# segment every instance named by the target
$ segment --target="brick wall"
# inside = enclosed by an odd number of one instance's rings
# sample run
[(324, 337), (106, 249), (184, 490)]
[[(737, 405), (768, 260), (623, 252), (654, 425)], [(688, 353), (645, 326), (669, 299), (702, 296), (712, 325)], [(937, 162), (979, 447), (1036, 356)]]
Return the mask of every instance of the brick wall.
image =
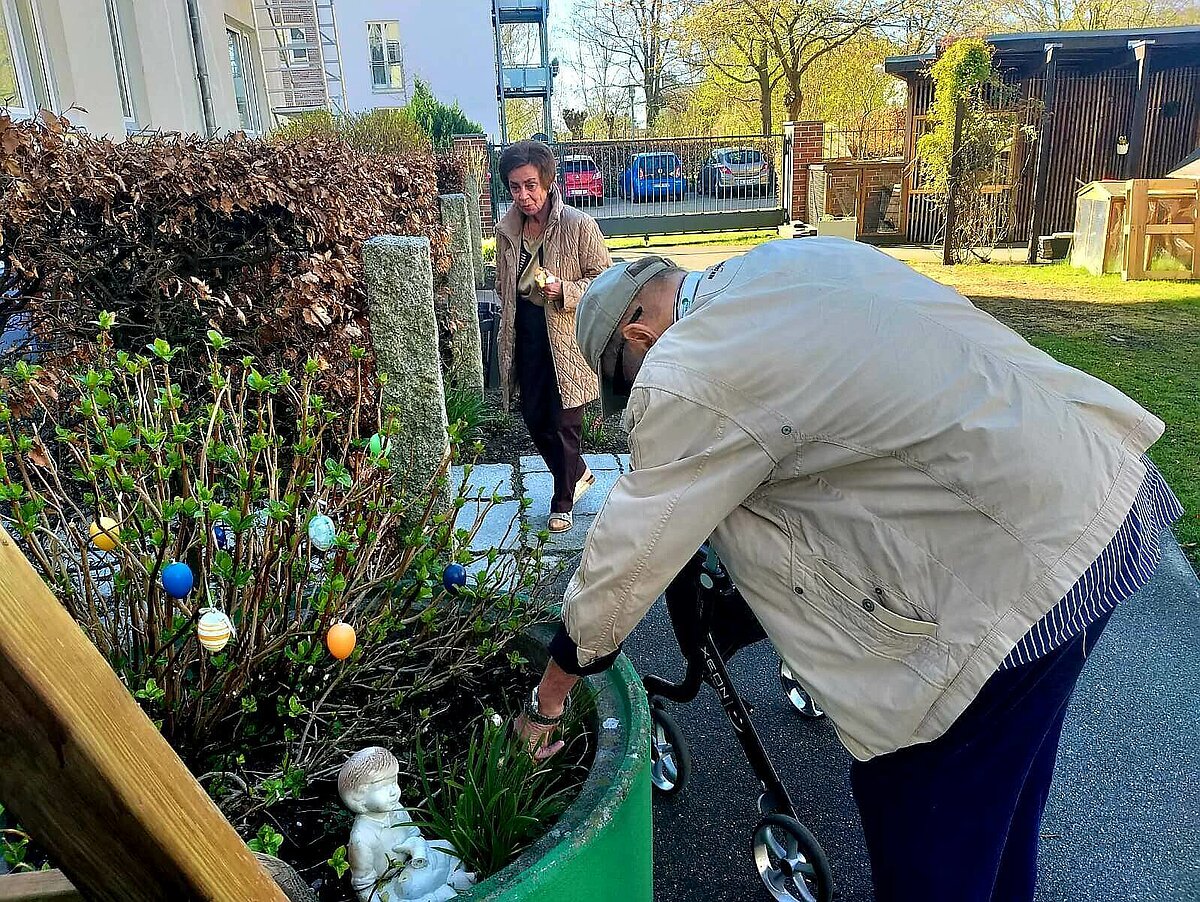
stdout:
[(487, 135), (461, 135), (453, 137), (453, 149), (457, 152), (482, 155), (485, 161), (485, 170), (481, 179), (480, 202), (482, 233), (485, 238), (494, 237), (494, 212), (492, 207), (490, 161)]
[(823, 160), (824, 128), (824, 121), (804, 121), (785, 123), (785, 133), (792, 142), (791, 164), (792, 172), (791, 210), (793, 219), (797, 219), (807, 209), (808, 195), (808, 165)]

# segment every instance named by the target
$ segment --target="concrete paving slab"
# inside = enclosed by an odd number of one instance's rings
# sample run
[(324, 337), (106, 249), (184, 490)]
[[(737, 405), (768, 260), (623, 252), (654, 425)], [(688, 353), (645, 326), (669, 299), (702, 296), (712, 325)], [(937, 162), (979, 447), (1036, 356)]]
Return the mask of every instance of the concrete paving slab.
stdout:
[[(616, 455), (608, 454), (584, 454), (583, 459), (591, 470), (596, 471), (620, 469), (620, 464)], [(548, 472), (548, 468), (540, 456), (535, 455), (520, 457), (520, 467), (523, 474)]]
[[(482, 514), (482, 522), (472, 542), (472, 549), (477, 550), (484, 550), (495, 547), (505, 550), (515, 549), (519, 544), (518, 527), (515, 522), (520, 515), (520, 501), (512, 500), (493, 505)], [(469, 502), (460, 510), (456, 520), (456, 529), (474, 529), (481, 512), (481, 502)]]
[[(468, 496), (484, 495), (489, 498), (495, 493), (504, 498), (510, 498), (514, 496), (513, 485), (514, 468), (507, 464), (476, 464), (472, 468), (464, 489)], [(463, 484), (464, 467), (454, 466), (451, 475), (451, 485), (456, 489)]]
[[(551, 533), (545, 547), (545, 551), (559, 555), (582, 551), (585, 544), (587, 532), (595, 518), (595, 515), (575, 514), (573, 527), (568, 531), (560, 533)], [(529, 525), (531, 533), (527, 542), (531, 547), (534, 543), (534, 534), (547, 528), (547, 514), (537, 515), (529, 514), (526, 521)]]
[[(529, 473), (524, 478), (524, 496), (534, 501), (528, 512), (531, 524), (542, 522), (548, 517), (553, 493), (553, 479), (549, 473)], [(577, 518), (582, 515), (593, 516), (598, 513), (616, 482), (622, 474), (619, 470), (592, 470), (596, 480), (595, 485), (585, 494), (575, 506), (574, 512)]]

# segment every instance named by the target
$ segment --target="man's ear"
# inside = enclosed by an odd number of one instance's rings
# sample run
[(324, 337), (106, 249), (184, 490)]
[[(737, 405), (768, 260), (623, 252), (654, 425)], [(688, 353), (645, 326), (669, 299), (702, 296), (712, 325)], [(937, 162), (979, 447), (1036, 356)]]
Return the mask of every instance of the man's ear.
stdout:
[(640, 321), (639, 321), (624, 325), (621, 329), (622, 335), (626, 341), (646, 349), (652, 346), (661, 335)]

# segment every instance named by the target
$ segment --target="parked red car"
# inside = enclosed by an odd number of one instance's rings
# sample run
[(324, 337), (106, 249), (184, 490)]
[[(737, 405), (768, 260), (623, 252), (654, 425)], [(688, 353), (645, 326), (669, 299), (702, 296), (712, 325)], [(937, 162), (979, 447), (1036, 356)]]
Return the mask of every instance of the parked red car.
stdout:
[(604, 201), (604, 183), (603, 176), (592, 157), (585, 155), (565, 156), (560, 163), (560, 183), (565, 201), (569, 203), (574, 201), (593, 202), (601, 206)]

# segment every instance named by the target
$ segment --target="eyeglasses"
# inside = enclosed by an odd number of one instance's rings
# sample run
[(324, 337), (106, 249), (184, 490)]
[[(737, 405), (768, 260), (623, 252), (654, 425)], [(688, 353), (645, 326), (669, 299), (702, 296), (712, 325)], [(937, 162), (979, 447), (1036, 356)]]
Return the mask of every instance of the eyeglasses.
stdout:
[[(624, 376), (623, 355), (627, 341), (623, 334), (615, 359), (615, 366), (612, 378), (614, 393), (621, 397), (626, 397), (631, 393), (632, 383)], [(637, 322), (643, 313), (643, 306), (638, 306), (628, 321), (627, 325)]]

